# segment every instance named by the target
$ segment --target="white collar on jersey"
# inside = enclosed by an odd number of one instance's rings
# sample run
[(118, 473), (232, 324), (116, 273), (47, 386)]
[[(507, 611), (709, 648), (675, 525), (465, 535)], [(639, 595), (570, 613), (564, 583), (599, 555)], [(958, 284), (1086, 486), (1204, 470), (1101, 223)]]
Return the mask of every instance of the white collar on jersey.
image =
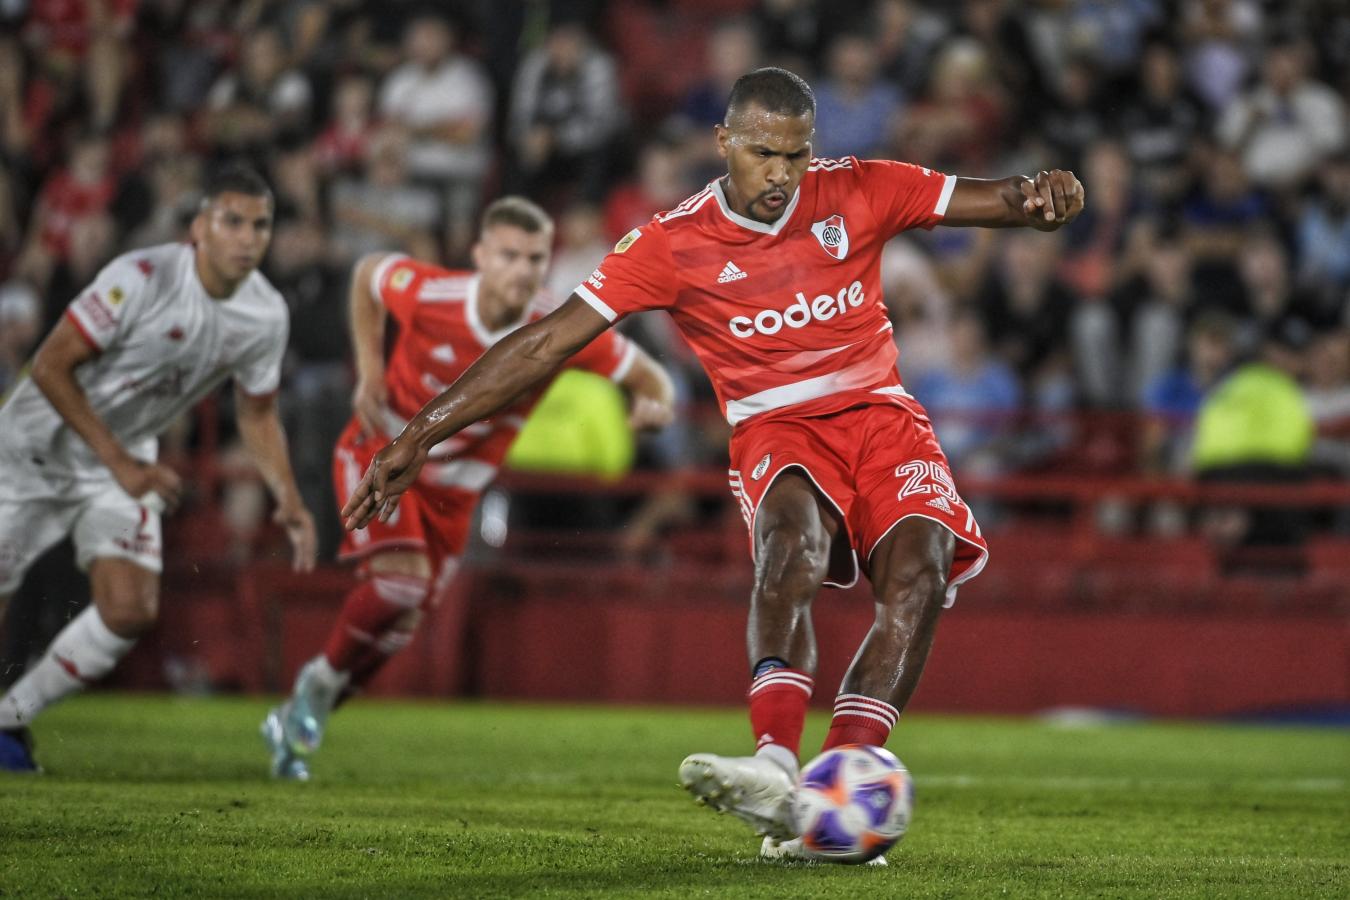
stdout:
[(485, 348), (493, 345), (528, 321), (532, 304), (527, 304), (519, 319), (495, 331), (489, 331), (482, 321), (478, 307), (478, 290), (482, 275), (476, 274), (470, 278), (466, 288), (465, 313), (468, 325), (476, 340)]
[(712, 182), (712, 188), (722, 213), (734, 223), (749, 230), (770, 235), (776, 235), (783, 229), (791, 218), (799, 202), (801, 191), (799, 186), (787, 204), (781, 216), (772, 224), (763, 223), (741, 215), (731, 210), (725, 196), (721, 183), (721, 177)]

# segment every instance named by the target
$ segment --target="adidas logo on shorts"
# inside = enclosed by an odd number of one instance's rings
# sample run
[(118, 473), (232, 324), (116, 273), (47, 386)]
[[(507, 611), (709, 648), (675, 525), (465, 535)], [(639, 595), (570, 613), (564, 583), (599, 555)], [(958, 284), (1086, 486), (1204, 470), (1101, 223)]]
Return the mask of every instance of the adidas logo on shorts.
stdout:
[(926, 505), (940, 510), (950, 515), (954, 514), (954, 509), (946, 498), (938, 496), (928, 501)]
[(737, 267), (734, 262), (728, 261), (717, 278), (717, 283), (722, 284), (746, 278), (748, 274)]

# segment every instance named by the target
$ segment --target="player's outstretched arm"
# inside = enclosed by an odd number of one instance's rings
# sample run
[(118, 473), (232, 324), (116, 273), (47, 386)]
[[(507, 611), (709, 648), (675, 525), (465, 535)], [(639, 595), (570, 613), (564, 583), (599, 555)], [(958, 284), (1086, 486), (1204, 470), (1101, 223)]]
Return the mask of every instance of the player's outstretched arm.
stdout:
[(131, 456), (106, 424), (94, 410), (75, 375), (75, 370), (98, 355), (99, 351), (89, 343), (68, 317), (62, 317), (35, 354), (30, 374), (35, 384), (65, 421), (91, 448), (124, 490), (131, 496), (159, 511), (173, 509), (178, 504), (182, 489), (181, 480), (171, 468), (157, 463), (146, 463)]
[(317, 544), (314, 522), (300, 495), (289, 460), (285, 433), (278, 414), (275, 393), (255, 397), (235, 387), (236, 419), (242, 441), (278, 505), (273, 520), (285, 529), (293, 551), (293, 570), (306, 572), (314, 569)]
[(1022, 176), (994, 180), (958, 178), (941, 224), (955, 226), (1000, 227), (1030, 227), (1043, 231), (1053, 231), (1076, 218), (1084, 208), (1085, 194), (1082, 184), (1072, 172), (1058, 169), (1038, 173), (1033, 179)]
[(341, 512), (348, 530), (361, 528), (378, 514), (385, 521), (396, 510), (400, 496), (414, 481), (430, 448), (471, 424), (492, 415), (556, 371), (573, 355), (610, 326), (609, 322), (575, 294), (553, 313), (508, 335), (483, 354), (452, 385), (422, 408), (395, 440), (378, 453)]

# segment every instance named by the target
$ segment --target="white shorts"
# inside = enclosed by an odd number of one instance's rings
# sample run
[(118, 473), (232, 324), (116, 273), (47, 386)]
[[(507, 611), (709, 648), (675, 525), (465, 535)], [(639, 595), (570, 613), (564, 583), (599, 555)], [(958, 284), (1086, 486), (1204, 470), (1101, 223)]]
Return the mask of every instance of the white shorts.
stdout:
[(25, 467), (0, 472), (0, 596), (11, 594), (19, 587), (26, 571), (39, 556), (68, 535), (73, 536), (79, 567), (85, 570), (95, 558), (117, 557), (128, 560), (158, 574), (162, 569), (161, 517), (133, 500), (109, 475), (103, 478), (44, 480)]

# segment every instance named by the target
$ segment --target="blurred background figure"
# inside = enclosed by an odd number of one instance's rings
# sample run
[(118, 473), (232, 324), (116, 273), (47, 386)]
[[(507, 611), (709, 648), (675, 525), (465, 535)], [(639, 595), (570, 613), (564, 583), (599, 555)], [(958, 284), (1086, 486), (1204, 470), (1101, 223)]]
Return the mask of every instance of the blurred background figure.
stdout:
[(607, 169), (617, 132), (623, 124), (623, 110), (619, 100), (617, 72), (613, 58), (596, 45), (582, 23), (562, 22), (551, 28), (542, 45), (524, 58), (515, 80), (511, 103), (509, 132), (522, 193), (556, 203), (562, 193), (591, 202), (601, 201), (609, 184)]
[(490, 134), (495, 98), (493, 89), (480, 62), (458, 50), (456, 28), (438, 13), (421, 12), (407, 24), (403, 39), (403, 63), (388, 75), (380, 91), (378, 107), (381, 117), (402, 127), (408, 132), (407, 169), (414, 180), (439, 192), (447, 224), (446, 250), (449, 258), (463, 259), (472, 240), (474, 219), (481, 197), (481, 184), (491, 167)]
[(21, 281), (11, 281), (0, 286), (0, 397), (4, 397), (15, 382), (21, 375), (43, 331), (43, 320), (41, 302), (37, 292)]

